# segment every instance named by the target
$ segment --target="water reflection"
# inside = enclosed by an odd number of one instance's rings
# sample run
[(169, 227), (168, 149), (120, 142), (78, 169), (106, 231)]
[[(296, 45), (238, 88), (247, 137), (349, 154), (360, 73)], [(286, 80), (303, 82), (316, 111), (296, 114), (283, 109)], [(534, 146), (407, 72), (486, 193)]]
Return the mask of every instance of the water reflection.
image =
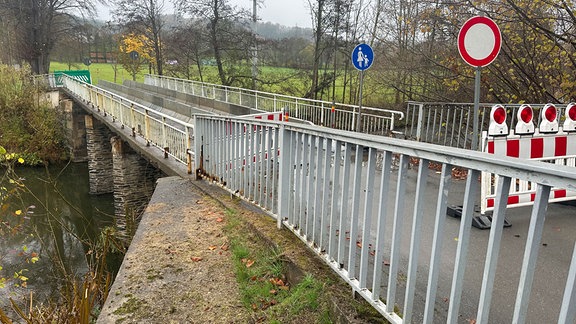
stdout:
[[(88, 168), (86, 163), (76, 163), (45, 168), (21, 168), (16, 170), (17, 176), (23, 179), (29, 192), (13, 198), (2, 206), (6, 210), (3, 214), (8, 225), (14, 226), (21, 221), (23, 226), (10, 233), (5, 232), (0, 241), (0, 266), (4, 267), (0, 272), (0, 276), (9, 278), (4, 288), (0, 288), (0, 308), (7, 311), (10, 297), (20, 301), (24, 298), (29, 298), (32, 291), (36, 302), (41, 302), (53, 297), (58, 297), (58, 292), (63, 282), (63, 275), (81, 275), (87, 271), (87, 255), (90, 249), (90, 243), (96, 241), (100, 235), (101, 229), (114, 223), (113, 195), (89, 195)], [(23, 212), (19, 215), (15, 214), (16, 209)], [(5, 187), (10, 184), (0, 184)]]

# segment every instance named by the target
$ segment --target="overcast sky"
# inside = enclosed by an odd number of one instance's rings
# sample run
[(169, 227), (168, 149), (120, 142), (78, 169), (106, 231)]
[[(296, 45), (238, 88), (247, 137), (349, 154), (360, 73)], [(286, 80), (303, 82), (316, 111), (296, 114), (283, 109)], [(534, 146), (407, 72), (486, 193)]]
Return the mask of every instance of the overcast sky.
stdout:
[[(258, 15), (261, 22), (265, 22), (269, 21), (275, 23), (287, 26), (311, 27), (311, 20), (307, 0), (264, 0), (262, 5), (259, 9)], [(230, 0), (231, 4), (252, 10), (252, 0)], [(100, 19), (105, 20), (110, 20), (110, 16), (109, 12), (105, 6), (97, 4)], [(167, 11), (168, 14), (173, 9), (168, 0), (165, 0)]]

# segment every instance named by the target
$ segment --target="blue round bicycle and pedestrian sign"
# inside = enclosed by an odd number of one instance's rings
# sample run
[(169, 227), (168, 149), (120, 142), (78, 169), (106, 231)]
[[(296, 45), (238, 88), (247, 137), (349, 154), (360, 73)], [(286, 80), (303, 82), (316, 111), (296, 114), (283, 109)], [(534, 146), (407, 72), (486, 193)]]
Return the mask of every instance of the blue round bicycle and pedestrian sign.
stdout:
[(366, 70), (371, 67), (374, 58), (374, 54), (372, 48), (367, 44), (362, 43), (356, 46), (352, 52), (351, 59), (352, 57), (352, 62), (354, 66), (357, 70), (362, 71)]

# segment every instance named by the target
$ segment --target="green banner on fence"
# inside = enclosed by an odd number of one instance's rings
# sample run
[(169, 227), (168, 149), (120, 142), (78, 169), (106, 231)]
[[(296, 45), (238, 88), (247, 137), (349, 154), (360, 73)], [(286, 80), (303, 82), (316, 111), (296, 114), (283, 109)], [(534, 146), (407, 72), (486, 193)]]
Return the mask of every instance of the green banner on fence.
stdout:
[(62, 75), (66, 74), (67, 75), (77, 80), (91, 84), (91, 78), (90, 71), (88, 70), (70, 70), (68, 71), (55, 71), (54, 74), (56, 77), (56, 84), (57, 86), (61, 86), (63, 85), (62, 80)]

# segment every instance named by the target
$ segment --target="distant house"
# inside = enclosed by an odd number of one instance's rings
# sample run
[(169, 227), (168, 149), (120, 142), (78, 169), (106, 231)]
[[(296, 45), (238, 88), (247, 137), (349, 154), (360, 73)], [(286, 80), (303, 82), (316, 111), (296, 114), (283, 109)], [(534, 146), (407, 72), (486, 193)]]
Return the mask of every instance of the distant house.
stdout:
[(116, 53), (106, 52), (90, 52), (90, 59), (92, 63), (108, 63), (112, 64), (117, 63), (117, 57)]

